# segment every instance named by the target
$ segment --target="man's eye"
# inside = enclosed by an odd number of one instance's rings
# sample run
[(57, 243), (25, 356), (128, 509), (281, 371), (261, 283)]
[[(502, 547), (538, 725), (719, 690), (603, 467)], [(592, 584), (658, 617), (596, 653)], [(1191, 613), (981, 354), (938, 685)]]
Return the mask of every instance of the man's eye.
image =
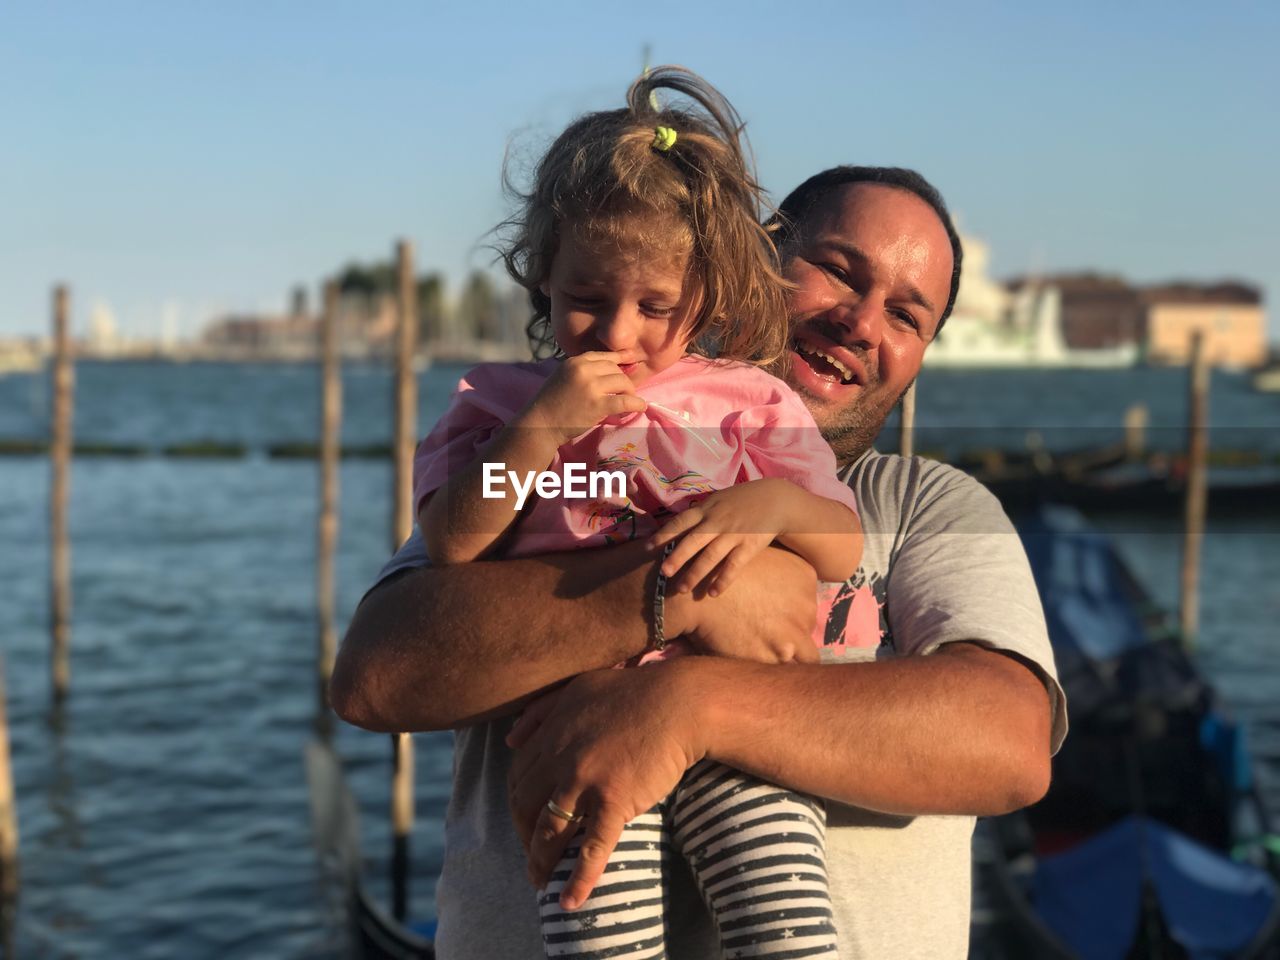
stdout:
[(894, 315), (913, 329), (919, 330), (919, 323), (913, 315), (907, 311), (903, 310), (895, 310)]
[(842, 268), (829, 262), (818, 262), (816, 265), (823, 271), (843, 285), (849, 286), (849, 280), (847, 275)]

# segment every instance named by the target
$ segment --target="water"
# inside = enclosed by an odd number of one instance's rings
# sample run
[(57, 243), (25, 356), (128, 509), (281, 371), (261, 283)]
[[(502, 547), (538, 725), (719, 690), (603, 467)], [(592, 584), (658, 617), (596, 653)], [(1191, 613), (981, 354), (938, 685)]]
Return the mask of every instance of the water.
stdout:
[[(1036, 433), (1050, 450), (1067, 450), (1100, 446), (1120, 440), (1125, 409), (1139, 401), (1149, 409), (1148, 446), (1153, 450), (1178, 451), (1186, 448), (1187, 374), (1182, 368), (1138, 368), (1131, 370), (1014, 370), (980, 373), (952, 370), (926, 371), (920, 378), (917, 402), (918, 449), (935, 449), (950, 455), (986, 446), (1012, 450), (1023, 447), (1029, 433)], [(1280, 397), (1254, 392), (1246, 375), (1216, 370), (1211, 376), (1210, 443), (1214, 450), (1256, 450), (1273, 462), (1280, 462)]]
[[(0, 608), (20, 830), (23, 889), (16, 920), (16, 955), (26, 958), (334, 957), (341, 932), (324, 899), (311, 849), (302, 754), (313, 717), (315, 463), (269, 460), (260, 452), (271, 443), (314, 439), (318, 420), (317, 377), (306, 367), (82, 364), (78, 370), (76, 438), (149, 447), (208, 440), (244, 443), (250, 455), (226, 460), (79, 458), (73, 466), (71, 516), (74, 603), (71, 699), (60, 718), (49, 714), (47, 655), (47, 464), (42, 458), (0, 457)], [(1126, 405), (1147, 401), (1158, 436), (1179, 437), (1184, 414), (1180, 371), (1134, 372), (930, 372), (920, 381), (921, 446), (1019, 446), (1031, 428), (1062, 448), (1115, 440)], [(1272, 646), (1280, 605), (1280, 510), (1270, 516), (1212, 520), (1204, 549), (1201, 661), (1250, 728), (1268, 785), (1280, 781), (1280, 709)], [(390, 469), (380, 461), (343, 461), (337, 607), (343, 624), (388, 552)], [(341, 728), (336, 740), (362, 811), (367, 875), (385, 898), (388, 738)], [(413, 913), (429, 915), (449, 766), (447, 735), (418, 736), (417, 829), (414, 839)], [(1241, 376), (1214, 377), (1215, 445), (1279, 450), (1280, 398), (1251, 393)], [(1177, 519), (1109, 515), (1104, 520), (1158, 600), (1175, 606), (1178, 557)], [(388, 442), (390, 383), (384, 372), (366, 368), (346, 371), (344, 441), (357, 446)], [(0, 439), (47, 435), (47, 381), (41, 376), (0, 377)], [(440, 368), (423, 376), (419, 422), (436, 417), (458, 368)]]
[[(1102, 445), (1119, 440), (1125, 409), (1134, 402), (1144, 402), (1150, 411), (1149, 445), (1157, 449), (1178, 450), (1185, 444), (1186, 371), (1172, 368), (1140, 368), (1126, 371), (1090, 370), (927, 371), (920, 379), (917, 411), (918, 447), (952, 455), (983, 447), (1021, 449), (1032, 431), (1052, 450)], [(316, 439), (319, 419), (318, 375), (310, 365), (124, 364), (85, 363), (77, 366), (76, 440), (141, 446), (156, 451), (175, 444), (209, 441), (241, 444), (260, 451), (275, 443)], [(1215, 449), (1256, 449), (1273, 458), (1280, 455), (1280, 397), (1255, 393), (1245, 375), (1215, 371), (1212, 377), (1211, 442)], [(390, 442), (390, 386), (386, 372), (368, 365), (345, 369), (343, 442), (357, 447)], [(0, 440), (47, 437), (48, 395), (44, 376), (0, 376)], [(442, 366), (423, 376), (418, 422), (429, 425), (441, 413), (446, 395), (466, 367)]]

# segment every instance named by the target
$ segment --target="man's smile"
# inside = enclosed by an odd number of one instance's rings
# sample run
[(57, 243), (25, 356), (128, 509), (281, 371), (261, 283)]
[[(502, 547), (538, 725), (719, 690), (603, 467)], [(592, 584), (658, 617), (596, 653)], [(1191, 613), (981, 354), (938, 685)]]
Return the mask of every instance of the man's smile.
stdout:
[(838, 355), (840, 351), (832, 345), (819, 343), (809, 339), (797, 338), (793, 342), (794, 350), (803, 356), (805, 361), (818, 375), (846, 385), (861, 384), (864, 378)]
[(875, 373), (869, 370), (868, 358), (866, 352), (845, 347), (832, 337), (825, 335), (821, 324), (812, 322), (795, 330), (791, 345), (791, 379), (794, 385), (806, 388), (808, 392), (825, 396), (856, 394), (876, 382)]

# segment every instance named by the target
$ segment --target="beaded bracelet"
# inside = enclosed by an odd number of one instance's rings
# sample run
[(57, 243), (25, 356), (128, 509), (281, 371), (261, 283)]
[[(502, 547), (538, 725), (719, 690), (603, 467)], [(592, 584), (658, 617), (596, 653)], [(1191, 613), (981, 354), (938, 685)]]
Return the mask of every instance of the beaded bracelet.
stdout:
[(653, 639), (651, 647), (653, 651), (660, 652), (664, 651), (667, 643), (664, 628), (665, 597), (667, 578), (662, 569), (662, 565), (672, 552), (676, 545), (676, 540), (667, 543), (659, 560), (655, 582), (652, 608), (653, 614)]

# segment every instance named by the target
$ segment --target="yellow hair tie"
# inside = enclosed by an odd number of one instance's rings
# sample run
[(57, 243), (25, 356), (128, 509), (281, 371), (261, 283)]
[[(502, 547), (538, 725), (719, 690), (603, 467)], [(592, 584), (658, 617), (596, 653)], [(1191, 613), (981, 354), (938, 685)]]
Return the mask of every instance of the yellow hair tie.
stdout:
[(668, 152), (676, 142), (677, 138), (677, 132), (672, 128), (661, 126), (655, 128), (655, 136), (652, 145), (653, 148), (661, 152)]

